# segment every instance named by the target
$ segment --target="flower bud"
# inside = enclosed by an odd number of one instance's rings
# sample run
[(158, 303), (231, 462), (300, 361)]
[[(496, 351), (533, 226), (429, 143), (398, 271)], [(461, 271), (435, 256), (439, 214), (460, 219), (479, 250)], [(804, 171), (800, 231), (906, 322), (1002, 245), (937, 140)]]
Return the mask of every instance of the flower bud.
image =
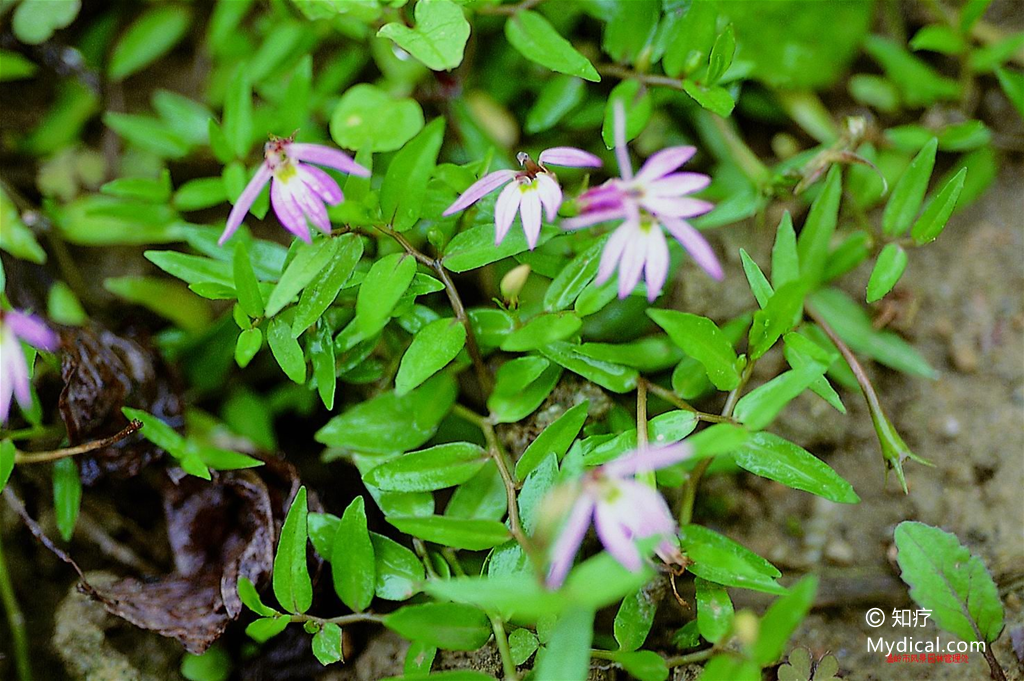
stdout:
[(510, 304), (516, 304), (520, 293), (525, 285), (531, 271), (530, 265), (526, 264), (521, 264), (508, 272), (502, 279), (500, 283), (500, 291), (504, 300)]

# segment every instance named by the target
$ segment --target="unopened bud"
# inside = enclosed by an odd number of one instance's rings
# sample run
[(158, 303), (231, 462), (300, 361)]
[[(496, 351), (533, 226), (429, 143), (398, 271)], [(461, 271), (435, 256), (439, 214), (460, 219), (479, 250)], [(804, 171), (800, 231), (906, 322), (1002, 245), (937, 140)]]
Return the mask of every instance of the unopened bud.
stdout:
[(531, 272), (531, 267), (527, 264), (521, 264), (508, 272), (502, 279), (500, 283), (500, 291), (504, 300), (510, 303), (515, 303), (527, 280)]
[(748, 610), (742, 610), (735, 615), (733, 623), (733, 629), (736, 637), (744, 647), (750, 647), (758, 640), (760, 623), (756, 615)]

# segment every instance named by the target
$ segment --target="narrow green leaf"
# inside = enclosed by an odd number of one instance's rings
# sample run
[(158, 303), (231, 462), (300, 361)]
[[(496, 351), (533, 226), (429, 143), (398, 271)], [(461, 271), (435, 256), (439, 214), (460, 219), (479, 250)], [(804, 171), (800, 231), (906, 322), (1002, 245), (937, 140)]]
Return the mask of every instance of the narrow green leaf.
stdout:
[(777, 288), (789, 282), (797, 279), (800, 275), (799, 257), (797, 251), (796, 236), (791, 217), (789, 211), (786, 211), (779, 223), (772, 252), (771, 276), (773, 285)]
[(108, 74), (112, 80), (119, 81), (132, 74), (141, 70), (171, 50), (186, 34), (190, 24), (191, 14), (189, 7), (173, 5), (166, 5), (153, 7), (133, 22), (118, 40), (111, 55), (108, 68)]
[(1000, 84), (1007, 97), (1019, 112), (1022, 117), (1024, 117), (1024, 72), (1013, 71), (1003, 68), (996, 68), (996, 74)]
[(516, 12), (505, 24), (505, 35), (511, 45), (526, 58), (554, 71), (596, 82), (600, 81), (600, 76), (589, 60), (578, 52), (541, 14), (528, 10)]
[(911, 235), (917, 245), (921, 245), (931, 242), (942, 232), (955, 209), (967, 176), (967, 168), (963, 167), (952, 178), (948, 180), (940, 191), (930, 199), (920, 216), (911, 229)]
[(510, 352), (523, 352), (542, 348), (552, 343), (569, 337), (576, 333), (582, 326), (582, 321), (573, 311), (564, 313), (542, 314), (530, 320), (527, 324), (508, 335), (500, 345), (501, 349)]
[(296, 339), (292, 337), (290, 329), (286, 323), (279, 319), (274, 319), (270, 323), (267, 334), (267, 338), (272, 354), (288, 378), (299, 384), (305, 383), (307, 373), (305, 356)]
[(258, 318), (264, 315), (264, 302), (259, 287), (259, 283), (252, 268), (248, 248), (244, 240), (239, 240), (236, 244), (233, 259), (233, 281), (239, 304), (244, 312), (251, 318)]
[(360, 286), (357, 298), (355, 324), (365, 334), (375, 333), (386, 324), (399, 300), (411, 284), (416, 272), (416, 262), (414, 258), (403, 253), (395, 253), (384, 257), (374, 263)]
[(613, 630), (616, 641), (622, 651), (633, 651), (639, 649), (645, 642), (652, 626), (658, 603), (647, 589), (641, 588), (631, 593), (624, 598), (614, 619)]
[(854, 504), (860, 501), (851, 484), (841, 477), (829, 466), (813, 455), (797, 445), (771, 433), (761, 432), (754, 434), (738, 449), (731, 456), (740, 467), (752, 473), (781, 483), (789, 487), (812, 493), (838, 503)]
[(616, 103), (621, 104), (625, 115), (625, 135), (627, 141), (634, 139), (643, 131), (649, 121), (652, 114), (652, 102), (650, 92), (635, 80), (624, 80), (613, 88), (607, 100), (602, 128), (602, 138), (607, 148), (612, 149), (615, 144), (614, 132), (615, 126), (614, 122)]
[(769, 298), (773, 295), (774, 291), (771, 285), (757, 264), (747, 253), (742, 247), (740, 253), (742, 266), (749, 285), (759, 306), (763, 308), (767, 305)]
[(717, 84), (723, 75), (732, 63), (736, 48), (736, 42), (733, 27), (730, 23), (716, 39), (710, 54), (708, 71), (704, 80), (705, 84), (711, 86)]
[(580, 346), (564, 341), (558, 341), (539, 348), (540, 353), (557, 364), (608, 390), (617, 393), (625, 393), (634, 389), (640, 374), (636, 369), (590, 357), (579, 351)]
[(981, 559), (973, 554), (952, 534), (919, 522), (905, 521), (897, 526), (894, 536), (898, 552), (897, 559), (901, 569), (901, 577), (910, 587), (910, 595), (918, 605), (931, 611), (937, 625), (967, 641), (982, 641), (990, 643), (997, 639), (1003, 628), (1004, 614), (997, 587)]
[(15, 465), (16, 449), (12, 441), (8, 439), (0, 440), (0, 492), (4, 489), (13, 471)]
[(898, 282), (906, 268), (908, 260), (907, 252), (898, 244), (890, 243), (883, 248), (879, 255), (872, 272), (867, 287), (867, 303), (873, 303), (884, 297)]
[(330, 561), (335, 592), (345, 605), (355, 611), (365, 610), (370, 604), (374, 594), (376, 579), (374, 548), (368, 530), (363, 496), (357, 496), (345, 510), (337, 529)]
[(384, 620), (385, 626), (407, 639), (424, 642), (442, 649), (471, 651), (478, 649), (488, 641), (492, 633), (490, 623), (486, 615), (480, 610), (472, 606), (456, 603), (433, 602), (407, 606), (387, 615)]
[(309, 346), (309, 352), (318, 393), (324, 405), (329, 411), (333, 410), (335, 394), (337, 387), (337, 371), (334, 342), (332, 330), (328, 325), (324, 324), (318, 329)]
[[(427, 186), (435, 167), (444, 136), (445, 120), (443, 116), (433, 120), (400, 150), (391, 161), (381, 186), (380, 207), (385, 220), (398, 232), (403, 232), (413, 227), (419, 219), (427, 193)], [(461, 10), (455, 9), (461, 17)], [(417, 14), (421, 5), (417, 4)]]
[(65, 542), (71, 540), (78, 518), (81, 504), (82, 490), (78, 466), (72, 458), (64, 458), (56, 461), (53, 468), (53, 490), (56, 525), (61, 536)]
[(497, 372), (495, 387), (487, 402), (491, 417), (497, 423), (511, 423), (521, 420), (538, 408), (554, 388), (562, 373), (562, 368), (543, 358), (530, 356), (515, 359), (502, 365)]
[(263, 643), (280, 634), (287, 626), (290, 622), (290, 618), (284, 614), (280, 616), (261, 618), (254, 621), (246, 627), (245, 632), (248, 636), (258, 643)]
[(561, 270), (549, 286), (544, 297), (544, 309), (549, 312), (554, 312), (566, 309), (571, 306), (586, 287), (596, 276), (600, 257), (605, 241), (603, 239), (578, 255), (566, 265)]
[(395, 390), (397, 395), (404, 395), (421, 384), (444, 367), (459, 354), (466, 342), (466, 328), (461, 322), (453, 318), (442, 318), (429, 323), (418, 331), (408, 349), (401, 360), (395, 380)]
[(713, 321), (704, 317), (672, 310), (652, 309), (647, 311), (648, 316), (666, 331), (673, 342), (691, 357), (703, 365), (711, 382), (721, 390), (731, 390), (739, 384), (740, 376), (737, 366), (738, 360), (732, 345)]
[(350, 279), (363, 253), (363, 245), (359, 237), (353, 234), (345, 234), (335, 239), (338, 243), (330, 260), (320, 273), (303, 288), (291, 328), (292, 335), (296, 338), (318, 320), (334, 302), (341, 290)]
[(587, 679), (590, 663), (590, 651), (593, 633), (594, 610), (580, 606), (573, 606), (564, 611), (558, 619), (547, 646), (539, 656), (534, 678), (538, 681), (583, 681)]
[(208, 304), (179, 282), (163, 278), (126, 276), (103, 280), (103, 288), (124, 300), (140, 305), (169, 320), (182, 329), (193, 332), (202, 332), (211, 321), (212, 314)]
[(257, 614), (266, 617), (271, 617), (280, 613), (264, 604), (261, 599), (254, 585), (248, 577), (240, 575), (237, 585), (237, 592), (240, 599), (244, 605)]
[(477, 551), (489, 549), (509, 540), (511, 536), (503, 523), (491, 520), (455, 518), (434, 515), (421, 517), (401, 517), (391, 516), (387, 518), (388, 522), (401, 531), (418, 538), (451, 547)]
[(782, 335), (794, 327), (802, 317), (803, 304), (806, 293), (806, 285), (800, 280), (787, 283), (776, 290), (768, 299), (763, 309), (755, 312), (749, 335), (749, 352), (752, 360), (758, 359), (766, 353)]
[(838, 218), (838, 213), (842, 191), (841, 184), (841, 172), (838, 165), (832, 167), (828, 173), (824, 187), (813, 203), (797, 242), (801, 274), (811, 283), (821, 281)]
[(242, 330), (237, 339), (235, 349), (235, 361), (240, 368), (245, 368), (252, 360), (262, 347), (263, 341), (263, 336), (262, 332), (258, 327)]
[(697, 621), (701, 636), (713, 643), (717, 643), (731, 631), (734, 611), (732, 602), (726, 589), (722, 586), (697, 577), (695, 580), (696, 592)]
[(408, 492), (437, 490), (458, 485), (472, 478), (481, 468), (487, 460), (486, 452), (476, 444), (464, 442), (454, 442), (438, 445), (424, 450), (408, 453), (383, 463), (369, 471), (363, 478), (366, 482), (383, 490)]
[(551, 454), (555, 455), (557, 460), (561, 460), (581, 430), (588, 416), (589, 401), (585, 401), (565, 411), (559, 418), (544, 429), (530, 444), (516, 463), (516, 477), (523, 481), (537, 467), (544, 458)]
[(244, 159), (247, 155), (253, 141), (254, 131), (251, 82), (244, 66), (240, 64), (228, 86), (224, 102), (223, 121), (223, 132), (236, 157)]
[(303, 243), (298, 246), (295, 255), (281, 275), (279, 281), (267, 299), (265, 313), (267, 317), (273, 317), (292, 301), (308, 285), (322, 272), (335, 256), (340, 245), (344, 243), (341, 239), (325, 238), (309, 244)]
[(289, 612), (302, 614), (307, 611), (312, 602), (312, 586), (307, 565), (306, 548), (308, 536), (307, 523), (307, 494), (304, 486), (299, 488), (292, 502), (282, 527), (273, 566), (272, 584), (274, 593), (280, 604)]
[(558, 75), (548, 80), (541, 89), (537, 99), (527, 114), (525, 129), (529, 134), (535, 134), (552, 128), (584, 100), (586, 86), (580, 78), (562, 75)]
[(770, 424), (786, 405), (811, 385), (816, 379), (824, 374), (825, 366), (813, 363), (783, 373), (745, 395), (737, 402), (734, 412), (735, 418), (752, 430), (759, 430)]
[(715, 583), (727, 586), (738, 587), (784, 595), (787, 591), (775, 581), (782, 574), (767, 561), (738, 543), (703, 526), (690, 524), (680, 527), (680, 542), (687, 556), (695, 562), (688, 569), (694, 575)]
[(909, 228), (921, 205), (925, 195), (934, 165), (938, 142), (938, 138), (932, 138), (916, 156), (896, 184), (883, 212), (882, 223), (883, 232), (890, 237), (900, 236)]
[(792, 586), (789, 593), (776, 600), (768, 609), (761, 621), (758, 640), (753, 644), (750, 655), (757, 664), (763, 667), (775, 662), (782, 656), (787, 642), (799, 624), (803, 622), (811, 607), (817, 589), (818, 579), (816, 575), (808, 575)]

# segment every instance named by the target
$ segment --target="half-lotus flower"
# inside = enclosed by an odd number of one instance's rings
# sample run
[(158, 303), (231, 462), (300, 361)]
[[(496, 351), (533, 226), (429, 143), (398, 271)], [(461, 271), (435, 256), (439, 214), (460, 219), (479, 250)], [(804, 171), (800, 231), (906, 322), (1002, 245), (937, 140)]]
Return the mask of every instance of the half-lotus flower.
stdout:
[(29, 375), (29, 368), (21, 346), (21, 340), (43, 350), (54, 351), (60, 343), (57, 335), (35, 316), (15, 311), (0, 311), (0, 423), (7, 423), (13, 396), (24, 410), (30, 408), (32, 402)]
[(500, 244), (508, 232), (518, 211), (520, 215), (528, 246), (532, 251), (538, 243), (542, 224), (542, 209), (548, 222), (554, 221), (562, 201), (562, 192), (555, 175), (547, 166), (552, 165), (568, 167), (600, 167), (603, 163), (597, 156), (573, 147), (557, 147), (544, 150), (535, 163), (527, 153), (518, 153), (517, 158), (522, 167), (521, 171), (497, 170), (484, 176), (470, 186), (442, 215), (448, 216), (465, 209), (485, 196), (504, 186), (495, 206), (495, 244)]
[(705, 238), (685, 220), (711, 211), (713, 204), (687, 196), (706, 187), (711, 181), (705, 174), (676, 171), (695, 154), (695, 147), (682, 146), (667, 148), (652, 155), (634, 176), (625, 141), (625, 116), (621, 103), (616, 102), (614, 114), (615, 149), (621, 175), (583, 193), (577, 201), (581, 214), (562, 223), (569, 229), (581, 228), (612, 220), (623, 220), (606, 245), (600, 262), (597, 283), (605, 283), (617, 267), (619, 271), (619, 297), (624, 298), (633, 291), (643, 275), (647, 285), (649, 300), (653, 301), (660, 293), (667, 278), (669, 262), (668, 245), (661, 228), (665, 228), (683, 246), (698, 265), (717, 280), (723, 277), (722, 268)]
[(678, 562), (679, 550), (669, 538), (675, 536), (677, 525), (664, 499), (656, 489), (633, 478), (638, 472), (655, 470), (678, 463), (689, 457), (692, 450), (688, 444), (678, 443), (660, 447), (641, 448), (586, 473), (582, 480), (579, 493), (569, 512), (563, 528), (552, 548), (547, 584), (554, 589), (563, 583), (592, 520), (603, 546), (618, 562), (633, 572), (642, 568), (642, 558), (635, 541), (651, 537), (662, 537), (655, 552), (667, 562)]
[(230, 212), (225, 229), (218, 242), (224, 244), (237, 229), (267, 182), (271, 182), (270, 197), (273, 208), (282, 225), (290, 232), (304, 241), (312, 242), (308, 222), (327, 234), (332, 231), (325, 204), (338, 205), (344, 200), (342, 191), (335, 180), (322, 170), (311, 164), (326, 166), (348, 174), (368, 177), (370, 172), (341, 151), (322, 145), (294, 142), (290, 139), (274, 138), (266, 144), (264, 161), (245, 188)]

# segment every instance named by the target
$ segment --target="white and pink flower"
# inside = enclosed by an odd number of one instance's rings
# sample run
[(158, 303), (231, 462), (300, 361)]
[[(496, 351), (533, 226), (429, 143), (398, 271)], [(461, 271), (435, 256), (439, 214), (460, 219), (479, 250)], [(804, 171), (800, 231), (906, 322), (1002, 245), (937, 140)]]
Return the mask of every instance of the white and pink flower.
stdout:
[(311, 164), (326, 166), (348, 174), (368, 177), (370, 172), (341, 151), (322, 145), (293, 142), (289, 139), (272, 138), (265, 146), (265, 159), (245, 188), (230, 212), (225, 230), (217, 243), (224, 244), (237, 229), (267, 182), (271, 182), (270, 199), (277, 217), (287, 230), (304, 241), (311, 242), (309, 222), (328, 235), (332, 231), (325, 204), (336, 205), (345, 200), (342, 191), (335, 180), (322, 170)]
[(668, 244), (662, 231), (662, 226), (682, 245), (698, 265), (714, 278), (722, 279), (723, 271), (707, 240), (685, 220), (709, 212), (714, 207), (711, 203), (687, 196), (705, 188), (710, 182), (710, 177), (699, 173), (676, 171), (695, 154), (695, 147), (681, 146), (664, 149), (652, 155), (634, 176), (625, 141), (625, 116), (621, 103), (616, 102), (614, 115), (615, 149), (621, 175), (583, 193), (577, 201), (581, 214), (564, 222), (565, 228), (576, 229), (612, 220), (622, 220), (603, 251), (597, 279), (598, 284), (604, 283), (618, 267), (619, 271), (619, 297), (624, 298), (632, 292), (643, 276), (647, 285), (648, 298), (652, 301), (660, 294), (667, 278), (669, 262)]
[(687, 443), (677, 443), (672, 445), (639, 449), (586, 473), (581, 481), (579, 493), (569, 512), (561, 532), (552, 547), (547, 582), (549, 587), (556, 588), (562, 584), (592, 521), (603, 545), (614, 558), (628, 570), (637, 571), (642, 568), (642, 558), (635, 541), (651, 537), (662, 537), (655, 551), (667, 562), (678, 562), (679, 548), (669, 539), (676, 534), (677, 525), (664, 499), (656, 489), (633, 479), (638, 472), (655, 470), (676, 464), (688, 458), (693, 450)]
[(597, 156), (573, 147), (557, 147), (543, 151), (535, 163), (526, 152), (518, 154), (517, 158), (523, 170), (498, 170), (484, 176), (469, 187), (442, 215), (448, 216), (467, 208), (485, 196), (504, 186), (495, 206), (495, 244), (500, 244), (507, 234), (518, 212), (529, 248), (534, 249), (538, 242), (542, 224), (542, 209), (547, 222), (553, 221), (563, 200), (562, 191), (554, 173), (548, 169), (547, 165), (570, 167), (600, 167), (603, 163)]
[(29, 375), (29, 368), (21, 345), (22, 341), (43, 350), (55, 351), (59, 344), (59, 338), (39, 319), (32, 315), (15, 311), (0, 311), (0, 423), (6, 423), (12, 402), (12, 398), (16, 399), (23, 409), (29, 409), (32, 402)]

